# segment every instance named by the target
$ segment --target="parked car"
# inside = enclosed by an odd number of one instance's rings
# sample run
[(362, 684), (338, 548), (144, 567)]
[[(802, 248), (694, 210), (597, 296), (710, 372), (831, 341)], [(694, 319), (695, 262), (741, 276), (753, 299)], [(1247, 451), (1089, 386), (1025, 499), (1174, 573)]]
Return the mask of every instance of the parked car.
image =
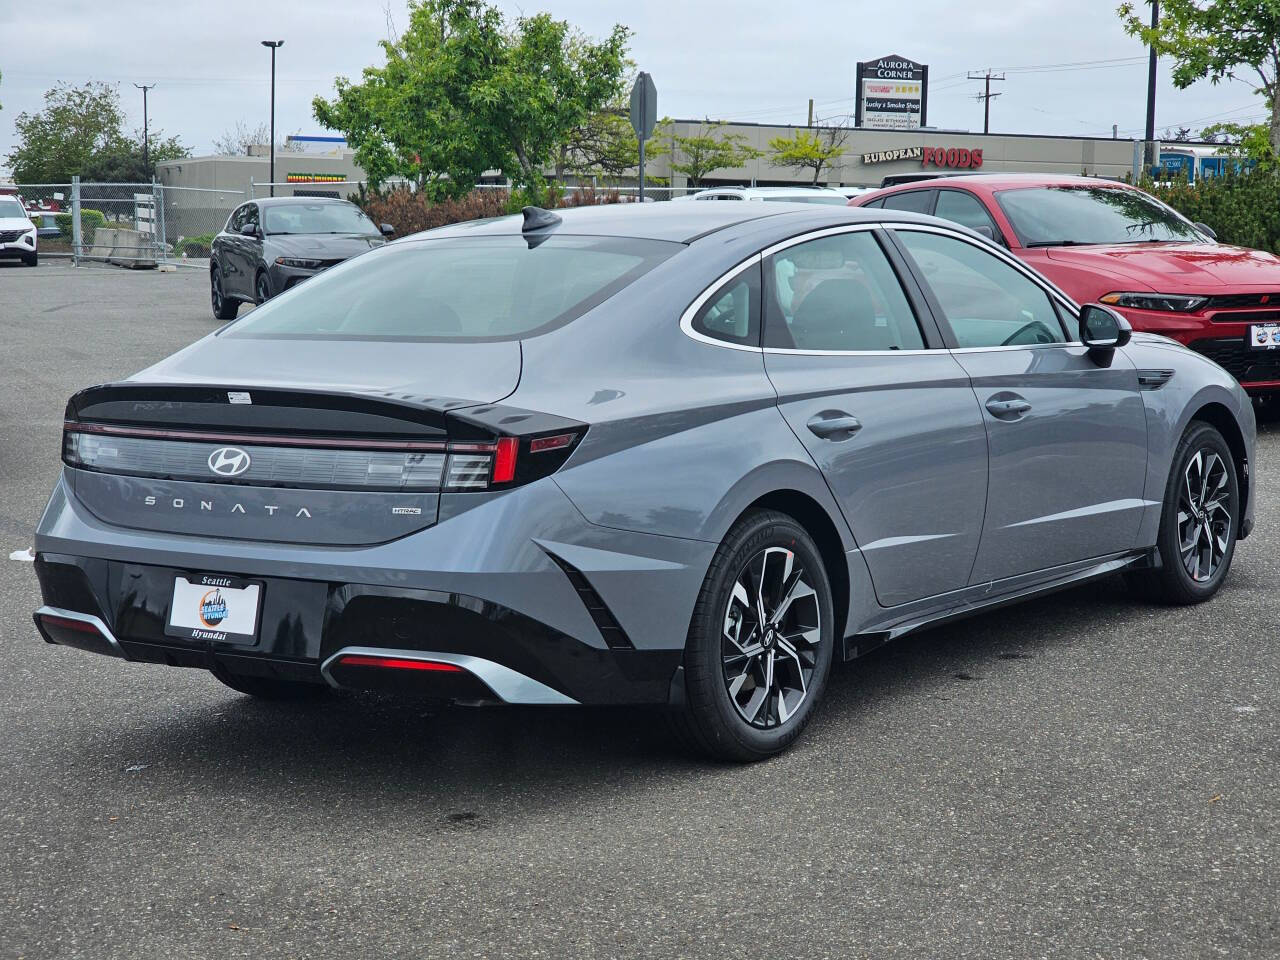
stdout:
[(37, 227), (29, 218), (23, 205), (19, 198), (13, 195), (2, 195), (0, 199), (0, 259), (20, 259), (26, 266), (36, 266), (38, 262), (38, 246)]
[(683, 737), (714, 756), (754, 761), (794, 742), (823, 696), (830, 665), (922, 627), (1118, 572), (1143, 592), (1177, 604), (1206, 600), (1218, 590), (1254, 517), (1254, 412), (1242, 388), (1214, 363), (1163, 338), (1135, 333), (1109, 306), (1077, 304), (1007, 252), (955, 224), (891, 210), (706, 202), (581, 208), (457, 224), (398, 241), (338, 266), (131, 378), (78, 392), (65, 412), (62, 473), (35, 535), (45, 640), (150, 663), (207, 668), (232, 689), (263, 697), (304, 696), (328, 687), (406, 690), (439, 698), (529, 704), (645, 704), (665, 707)]
[(1117, 309), (1135, 329), (1168, 336), (1215, 360), (1256, 395), (1280, 391), (1280, 258), (1268, 252), (1217, 244), (1209, 227), (1193, 223), (1150, 195), (1123, 183), (1089, 178), (1018, 175), (981, 175), (900, 186), (853, 200), (857, 206), (930, 213), (982, 232), (1049, 278), (1078, 302), (1100, 301)]
[(822, 187), (716, 187), (674, 198), (681, 201), (734, 200), (805, 203), (836, 205), (847, 204), (848, 196), (833, 189)]
[(395, 232), (389, 224), (375, 225), (358, 206), (347, 201), (312, 197), (280, 197), (246, 202), (233, 211), (222, 230), (214, 237), (210, 254), (211, 303), (215, 318), (222, 320), (234, 319), (242, 303), (261, 304), (300, 282), (383, 243)]

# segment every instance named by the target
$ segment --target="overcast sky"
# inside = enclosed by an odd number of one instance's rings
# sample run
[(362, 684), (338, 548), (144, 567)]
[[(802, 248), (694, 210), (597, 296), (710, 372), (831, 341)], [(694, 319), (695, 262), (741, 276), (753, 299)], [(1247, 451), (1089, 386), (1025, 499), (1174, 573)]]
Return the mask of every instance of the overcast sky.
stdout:
[[(949, 0), (808, 0), (804, 3), (770, 0), (533, 0), (498, 4), (509, 15), (547, 11), (601, 37), (617, 21), (632, 27), (631, 56), (656, 79), (660, 115), (778, 123), (803, 122), (811, 96), (821, 117), (853, 111), (855, 62), (893, 53), (930, 64), (929, 122), (945, 129), (981, 129), (981, 104), (971, 98), (981, 85), (963, 80), (966, 72), (992, 67), (1009, 72), (992, 107), (992, 131), (1110, 136), (1113, 122), (1124, 136), (1140, 135), (1144, 123), (1146, 66), (1143, 47), (1123, 33), (1114, 11), (1118, 0), (973, 0), (964, 6)], [(178, 136), (198, 154), (210, 151), (212, 140), (240, 120), (251, 127), (269, 117), (269, 53), (258, 41), (282, 38), (277, 77), (277, 130), (323, 134), (310, 115), (313, 95), (332, 95), (334, 76), (358, 77), (362, 66), (383, 62), (376, 42), (388, 33), (385, 0), (167, 0), (59, 0), (55, 3), (0, 0), (0, 164), (15, 144), (14, 117), (41, 108), (43, 91), (61, 79), (74, 84), (93, 79), (118, 83), (132, 126), (142, 127), (141, 95), (132, 83), (156, 83), (148, 101), (151, 125)], [(1199, 83), (1182, 92), (1169, 83), (1169, 64), (1162, 61), (1156, 127), (1189, 126), (1197, 132), (1210, 122), (1261, 118), (1263, 103), (1245, 83)], [(399, 28), (406, 24), (405, 0), (391, 0), (390, 15)]]

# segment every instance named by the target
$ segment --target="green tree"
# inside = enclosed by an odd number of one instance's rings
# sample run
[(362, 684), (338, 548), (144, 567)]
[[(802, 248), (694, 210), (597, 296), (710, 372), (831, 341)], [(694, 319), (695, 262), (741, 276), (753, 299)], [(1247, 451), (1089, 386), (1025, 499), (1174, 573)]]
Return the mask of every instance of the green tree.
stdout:
[(555, 164), (556, 178), (563, 177), (566, 172), (583, 177), (600, 176), (606, 179), (617, 180), (638, 167), (639, 159), (637, 138), (628, 118), (620, 107), (595, 112), (587, 117), (584, 123), (569, 133), (559, 149)]
[(110, 143), (93, 155), (86, 163), (80, 172), (81, 179), (89, 181), (116, 183), (145, 183), (153, 179), (156, 163), (190, 157), (190, 150), (175, 136), (165, 137), (162, 131), (152, 129), (149, 134), (146, 152), (148, 163), (144, 163), (143, 153), (142, 132), (137, 130), (132, 138), (120, 138)]
[(45, 108), (34, 114), (20, 113), (14, 121), (19, 143), (6, 158), (16, 183), (63, 183), (82, 171), (92, 156), (120, 141), (123, 118), (117, 89), (112, 85), (91, 81), (77, 88), (62, 82), (45, 93)]
[(742, 167), (749, 161), (764, 154), (747, 144), (744, 135), (723, 133), (724, 123), (706, 121), (687, 137), (674, 134), (671, 120), (665, 117), (655, 135), (656, 144), (646, 148), (647, 155), (655, 157), (669, 153), (672, 159), (671, 166), (674, 172), (684, 174), (692, 186), (699, 186), (708, 175), (718, 170)]
[(768, 141), (771, 152), (770, 164), (776, 167), (785, 167), (812, 171), (812, 184), (817, 185), (823, 171), (846, 152), (847, 128), (840, 126), (827, 126), (816, 130), (798, 129), (789, 137), (777, 136)]
[(1280, 101), (1277, 97), (1277, 84), (1280, 79), (1280, 4), (1272, 0), (1162, 0), (1158, 25), (1152, 30), (1148, 17), (1139, 16), (1134, 2), (1125, 2), (1117, 9), (1126, 32), (1141, 39), (1160, 54), (1174, 59), (1173, 81), (1181, 90), (1206, 77), (1215, 84), (1224, 79), (1237, 79), (1237, 73), (1252, 73), (1261, 82), (1256, 91), (1264, 97), (1269, 111), (1268, 142), (1272, 156), (1280, 155)]
[(543, 169), (553, 163), (570, 135), (620, 94), (629, 31), (618, 25), (602, 43), (591, 42), (566, 24), (545, 14), (519, 18), (513, 25), (484, 0), (411, 0), (406, 30), (382, 42), (386, 65), (366, 68), (358, 85), (338, 77), (335, 100), (314, 99), (313, 113), (322, 126), (342, 132), (374, 185), (399, 175), (415, 180), (432, 197), (456, 197), (466, 193), (487, 169), (501, 169), (534, 199), (544, 192)]

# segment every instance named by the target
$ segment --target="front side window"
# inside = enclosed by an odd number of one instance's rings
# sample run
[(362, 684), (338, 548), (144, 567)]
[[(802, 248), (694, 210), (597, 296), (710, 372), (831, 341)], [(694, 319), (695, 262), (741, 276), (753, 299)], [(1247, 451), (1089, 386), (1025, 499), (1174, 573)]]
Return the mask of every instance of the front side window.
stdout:
[(863, 230), (824, 237), (791, 246), (766, 260), (766, 303), (765, 346), (803, 350), (850, 351), (922, 349), (925, 345), (914, 313), (889, 262), (872, 232)]
[(1199, 242), (1203, 240), (1193, 227), (1169, 208), (1140, 191), (1125, 187), (1072, 186), (1028, 188), (997, 192), (996, 198), (1025, 248), (1083, 244), (1119, 244), (1149, 242)]
[(250, 205), (245, 204), (235, 210), (229, 219), (225, 230), (230, 233), (238, 233), (246, 221), (246, 218)]
[(699, 310), (692, 320), (693, 329), (706, 336), (729, 343), (758, 347), (760, 340), (759, 307), (760, 303), (760, 273), (758, 264), (747, 268), (723, 284)]
[(253, 225), (256, 229), (259, 225), (259, 210), (256, 204), (250, 203), (245, 206), (243, 216), (243, 221), (242, 225)]
[(313, 203), (292, 203), (267, 206), (263, 210), (264, 231), (268, 234), (343, 234), (378, 235), (379, 231), (368, 217), (354, 204), (343, 202), (333, 203), (317, 202)]
[(934, 216), (954, 222), (976, 231), (983, 227), (987, 228), (991, 231), (993, 239), (999, 236), (995, 223), (977, 198), (971, 194), (957, 190), (939, 190)]
[(520, 235), (457, 237), (386, 245), (342, 263), (275, 297), (229, 328), (223, 335), (240, 338), (383, 340), (505, 340), (531, 337), (583, 315), (683, 248), (683, 244), (643, 239), (579, 236), (553, 236), (532, 245)]
[(993, 254), (972, 243), (940, 234), (900, 229), (897, 233), (938, 301), (959, 347), (966, 348), (1045, 344), (1066, 342), (1059, 316), (1047, 292), (1022, 273)]

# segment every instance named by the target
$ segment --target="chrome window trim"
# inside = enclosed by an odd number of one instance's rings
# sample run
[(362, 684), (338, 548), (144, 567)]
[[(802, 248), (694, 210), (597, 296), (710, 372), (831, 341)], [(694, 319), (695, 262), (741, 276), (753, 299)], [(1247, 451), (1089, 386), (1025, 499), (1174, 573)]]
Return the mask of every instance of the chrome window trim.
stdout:
[[(823, 228), (794, 236), (770, 245), (721, 275), (697, 297), (681, 316), (680, 327), (685, 335), (696, 341), (723, 348), (772, 355), (843, 356), (880, 356), (947, 353), (949, 348), (931, 348), (903, 350), (856, 350), (826, 351), (741, 345), (706, 336), (692, 328), (692, 319), (714, 293), (744, 270), (787, 248), (813, 240), (849, 233), (882, 229), (895, 231), (910, 230), (939, 234), (961, 240), (1005, 262), (1045, 291), (1048, 296), (1077, 320), (1080, 307), (1064, 293), (1011, 254), (988, 241), (947, 226), (903, 221), (895, 222), (876, 221), (845, 224)], [(1078, 346), (1082, 343), (1078, 339), (1052, 344), (1041, 344), (959, 348), (949, 350), (953, 353), (1022, 349), (1030, 347)]]
[(374, 647), (350, 646), (341, 649), (324, 660), (320, 672), (325, 681), (337, 689), (342, 689), (331, 673), (331, 667), (343, 656), (370, 656), (452, 664), (466, 671), (481, 681), (497, 696), (507, 704), (578, 705), (577, 701), (538, 681), (497, 662), (460, 653), (394, 649)]
[(755, 253), (720, 276), (701, 293), (682, 314), (679, 322), (680, 328), (688, 337), (698, 342), (729, 349), (758, 353), (762, 352), (762, 347), (734, 343), (705, 335), (694, 329), (692, 323), (695, 316), (714, 294), (744, 271), (762, 262), (762, 254)]

